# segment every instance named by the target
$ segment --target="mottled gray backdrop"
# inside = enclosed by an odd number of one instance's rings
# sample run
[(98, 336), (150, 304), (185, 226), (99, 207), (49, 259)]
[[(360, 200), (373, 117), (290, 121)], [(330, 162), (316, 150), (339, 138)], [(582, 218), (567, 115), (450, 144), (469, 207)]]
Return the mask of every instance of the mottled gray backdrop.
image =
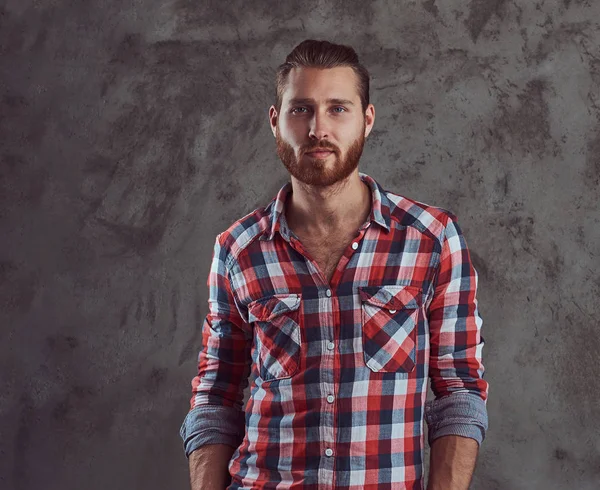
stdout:
[(266, 114), (274, 94), (273, 71), (295, 45), (307, 37), (352, 44), (372, 74), (372, 99), (378, 115), (360, 167), (394, 192), (456, 212), (469, 243), (480, 278), (479, 297), (485, 341), (484, 360), (490, 385), (490, 428), (480, 453), (473, 490), (600, 489), (599, 301), (600, 291), (600, 1), (594, 0), (261, 1), (213, 2), (185, 0), (73, 1), (5, 0), (0, 8), (1, 101), (0, 412), (0, 488), (9, 490), (187, 488), (187, 465), (178, 431), (188, 407), (207, 299), (206, 282), (214, 237), (234, 220), (267, 203), (288, 177), (276, 156)]

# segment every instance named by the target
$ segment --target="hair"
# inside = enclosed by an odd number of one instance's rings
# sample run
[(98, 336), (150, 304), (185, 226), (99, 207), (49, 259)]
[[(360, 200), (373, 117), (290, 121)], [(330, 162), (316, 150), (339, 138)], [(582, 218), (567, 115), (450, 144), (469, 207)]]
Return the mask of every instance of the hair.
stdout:
[(331, 43), (327, 41), (305, 40), (296, 46), (286, 58), (285, 62), (278, 67), (276, 75), (276, 108), (279, 113), (281, 107), (283, 94), (288, 80), (288, 76), (292, 68), (303, 67), (327, 68), (342, 67), (351, 67), (358, 77), (358, 90), (363, 112), (369, 104), (369, 83), (370, 79), (368, 71), (359, 61), (358, 56), (354, 49), (350, 46)]

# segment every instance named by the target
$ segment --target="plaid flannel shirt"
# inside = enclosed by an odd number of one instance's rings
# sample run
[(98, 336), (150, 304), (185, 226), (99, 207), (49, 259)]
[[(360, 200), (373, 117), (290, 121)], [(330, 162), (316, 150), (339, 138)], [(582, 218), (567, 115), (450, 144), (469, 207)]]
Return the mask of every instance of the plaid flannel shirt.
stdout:
[[(217, 237), (209, 277), (209, 311), (203, 325), (203, 345), (198, 358), (198, 375), (193, 378), (191, 406), (180, 430), (186, 455), (205, 444), (224, 443), (236, 448), (228, 465), (232, 483), (226, 489), (423, 489), (424, 419), (428, 425), (429, 444), (439, 436), (454, 434), (472, 438), (481, 443), (487, 429), (487, 383), (483, 378), (481, 321), (476, 300), (477, 277), (464, 237), (453, 213), (384, 190), (371, 176), (358, 173), (371, 190), (371, 214), (344, 252), (329, 283), (285, 221), (284, 206), (292, 184), (286, 183), (270, 203), (235, 222)], [(428, 379), (436, 399), (426, 400)], [(250, 383), (249, 399), (243, 407), (244, 391)]]

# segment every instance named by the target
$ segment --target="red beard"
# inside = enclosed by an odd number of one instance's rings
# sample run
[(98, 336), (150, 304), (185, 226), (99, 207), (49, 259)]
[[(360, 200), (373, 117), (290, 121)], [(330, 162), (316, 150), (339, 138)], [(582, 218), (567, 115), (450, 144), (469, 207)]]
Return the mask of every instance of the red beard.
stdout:
[[(352, 143), (344, 159), (340, 159), (340, 149), (325, 140), (300, 148), (300, 156), (301, 162), (297, 159), (292, 147), (281, 139), (279, 129), (276, 136), (277, 153), (289, 173), (298, 180), (308, 185), (319, 186), (330, 186), (345, 179), (351, 175), (358, 166), (365, 142), (364, 127), (361, 136)], [(325, 148), (333, 152), (334, 162), (330, 163), (323, 159), (315, 159), (301, 158), (305, 154), (316, 148)]]

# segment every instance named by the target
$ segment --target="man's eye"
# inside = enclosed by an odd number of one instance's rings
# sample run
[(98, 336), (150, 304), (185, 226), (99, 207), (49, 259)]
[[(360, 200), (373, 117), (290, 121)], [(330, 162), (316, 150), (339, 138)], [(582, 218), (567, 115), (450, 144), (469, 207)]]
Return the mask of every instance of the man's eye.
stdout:
[(294, 114), (297, 113), (302, 113), (307, 110), (305, 107), (293, 107), (290, 112)]
[(333, 110), (334, 112), (341, 113), (346, 111), (347, 110), (343, 107), (339, 106), (338, 107), (334, 107)]

